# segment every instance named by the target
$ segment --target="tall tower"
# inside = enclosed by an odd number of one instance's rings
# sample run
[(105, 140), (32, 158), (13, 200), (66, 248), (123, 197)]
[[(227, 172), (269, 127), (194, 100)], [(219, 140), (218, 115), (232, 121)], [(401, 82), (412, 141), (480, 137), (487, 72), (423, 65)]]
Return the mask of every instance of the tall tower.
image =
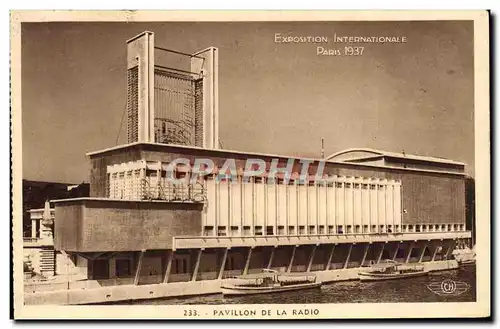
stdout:
[[(127, 41), (127, 133), (128, 143), (138, 142), (175, 144), (215, 149), (219, 148), (218, 125), (218, 50), (213, 46), (194, 54), (190, 54), (155, 46), (154, 33), (146, 31)], [(157, 56), (165, 53), (174, 54), (186, 62), (187, 68), (180, 68), (170, 64), (165, 66), (157, 60)]]

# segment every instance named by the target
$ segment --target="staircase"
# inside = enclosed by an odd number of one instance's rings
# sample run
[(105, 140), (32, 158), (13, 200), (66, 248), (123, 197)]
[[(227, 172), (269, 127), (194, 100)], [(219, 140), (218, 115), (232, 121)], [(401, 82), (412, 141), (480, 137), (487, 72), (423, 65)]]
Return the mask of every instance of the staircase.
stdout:
[(55, 254), (54, 249), (48, 248), (42, 248), (40, 251), (40, 274), (41, 274), (46, 277), (50, 277), (54, 276), (55, 270)]

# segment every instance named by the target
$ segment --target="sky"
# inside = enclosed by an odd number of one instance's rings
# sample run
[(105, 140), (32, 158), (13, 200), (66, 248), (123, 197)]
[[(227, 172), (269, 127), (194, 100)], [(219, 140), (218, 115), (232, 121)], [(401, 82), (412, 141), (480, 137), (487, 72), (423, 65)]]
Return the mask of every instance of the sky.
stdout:
[[(219, 134), (224, 149), (317, 158), (321, 157), (321, 138), (324, 138), (326, 155), (348, 148), (361, 147), (447, 158), (466, 163), (466, 172), (474, 176), (474, 102), (473, 21), (416, 21), (411, 22), (188, 22), (146, 23), (23, 23), (21, 32), (23, 173), (23, 179), (72, 183), (89, 182), (90, 166), (85, 153), (126, 143), (126, 123), (121, 124), (126, 101), (126, 40), (146, 30), (155, 32), (155, 45), (190, 53), (212, 46), (219, 48)], [(363, 54), (358, 56), (322, 56), (317, 54), (317, 46), (343, 51), (348, 44), (332, 42), (335, 36), (385, 36), (406, 37), (406, 43), (363, 44)], [(324, 44), (275, 42), (276, 32), (286, 36), (326, 36), (330, 42)]]

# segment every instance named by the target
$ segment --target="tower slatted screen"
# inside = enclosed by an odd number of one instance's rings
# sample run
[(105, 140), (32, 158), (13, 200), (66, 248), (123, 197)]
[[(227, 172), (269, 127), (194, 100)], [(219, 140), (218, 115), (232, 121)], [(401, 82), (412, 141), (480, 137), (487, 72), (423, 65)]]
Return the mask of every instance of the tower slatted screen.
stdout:
[(128, 143), (138, 142), (138, 68), (137, 66), (127, 70), (127, 120), (127, 137)]
[(155, 142), (173, 144), (202, 146), (203, 136), (203, 86), (202, 79), (195, 79), (190, 75), (177, 72), (173, 72), (155, 67), (154, 86), (155, 108), (154, 130), (155, 134)]

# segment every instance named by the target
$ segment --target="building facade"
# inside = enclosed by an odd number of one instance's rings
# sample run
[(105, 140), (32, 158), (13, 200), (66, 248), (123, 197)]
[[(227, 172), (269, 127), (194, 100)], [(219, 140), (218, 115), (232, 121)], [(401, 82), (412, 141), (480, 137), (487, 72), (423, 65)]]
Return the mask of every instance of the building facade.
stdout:
[(87, 154), (91, 163), (90, 197), (55, 200), (55, 249), (66, 253), (87, 278), (105, 285), (166, 283), (184, 281), (215, 280), (269, 268), (287, 272), (306, 271), (328, 272), (333, 277), (337, 271), (364, 266), (388, 259), (404, 262), (434, 263), (449, 260), (457, 241), (472, 237), (465, 223), (465, 185), (464, 164), (449, 160), (364, 149), (345, 150), (324, 159), (308, 159), (218, 149), (218, 50), (212, 47), (194, 54), (173, 53), (189, 58), (189, 71), (156, 64), (154, 51), (171, 51), (154, 45), (154, 33), (146, 32), (128, 41), (128, 106), (128, 144)]

